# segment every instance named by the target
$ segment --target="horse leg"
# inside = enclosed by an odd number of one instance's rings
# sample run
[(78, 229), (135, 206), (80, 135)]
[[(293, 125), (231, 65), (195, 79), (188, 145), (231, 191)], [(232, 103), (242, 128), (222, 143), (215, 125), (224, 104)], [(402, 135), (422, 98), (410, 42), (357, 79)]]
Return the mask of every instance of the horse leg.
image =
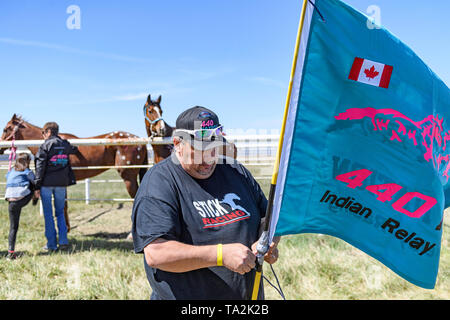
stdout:
[(123, 169), (125, 170), (118, 169), (119, 174), (123, 180), (125, 184), (127, 191), (131, 198), (135, 199), (134, 198), (137, 192), (138, 188), (138, 182), (137, 182), (139, 170), (135, 169)]
[[(130, 197), (134, 199), (138, 189), (138, 184), (137, 180), (138, 176), (138, 170), (132, 169), (133, 170), (127, 169), (123, 170), (119, 169), (118, 171), (120, 175), (124, 181), (125, 184)], [(126, 239), (131, 240), (132, 240), (132, 235), (130, 231)]]
[(137, 179), (124, 179), (124, 180), (128, 194), (130, 195), (130, 197), (134, 199), (135, 196), (137, 192), (138, 188), (138, 186)]
[[(134, 198), (137, 192), (138, 188), (138, 186), (137, 179), (125, 179), (124, 177), (124, 181), (128, 192), (130, 196), (130, 197)], [(132, 235), (131, 231), (130, 231), (126, 238), (128, 240), (133, 240)]]

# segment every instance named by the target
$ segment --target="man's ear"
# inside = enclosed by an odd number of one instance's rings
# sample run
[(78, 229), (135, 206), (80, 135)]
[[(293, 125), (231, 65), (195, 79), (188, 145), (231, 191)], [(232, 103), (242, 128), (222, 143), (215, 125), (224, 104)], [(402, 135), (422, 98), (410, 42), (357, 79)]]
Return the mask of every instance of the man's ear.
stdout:
[(175, 149), (178, 150), (177, 148), (179, 148), (179, 147), (182, 142), (182, 138), (178, 137), (179, 136), (174, 136), (173, 139), (173, 144)]
[(173, 136), (173, 141), (174, 151), (177, 155), (176, 159), (178, 157), (179, 157), (183, 158), (185, 155), (183, 147), (184, 141), (182, 137), (176, 136), (174, 138)]

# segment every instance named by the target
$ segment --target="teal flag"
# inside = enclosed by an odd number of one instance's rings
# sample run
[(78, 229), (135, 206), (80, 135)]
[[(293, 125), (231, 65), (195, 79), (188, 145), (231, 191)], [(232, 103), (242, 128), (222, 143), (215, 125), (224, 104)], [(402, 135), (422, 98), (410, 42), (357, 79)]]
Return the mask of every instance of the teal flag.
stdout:
[(412, 50), (385, 29), (370, 27), (367, 17), (338, 0), (314, 0), (307, 6), (286, 126), (270, 231), (272, 236), (302, 233), (319, 233), (331, 235), (342, 239), (380, 261), (403, 278), (420, 287), (434, 288), (438, 272), (444, 209), (450, 205), (449, 183), (450, 167), (450, 90)]

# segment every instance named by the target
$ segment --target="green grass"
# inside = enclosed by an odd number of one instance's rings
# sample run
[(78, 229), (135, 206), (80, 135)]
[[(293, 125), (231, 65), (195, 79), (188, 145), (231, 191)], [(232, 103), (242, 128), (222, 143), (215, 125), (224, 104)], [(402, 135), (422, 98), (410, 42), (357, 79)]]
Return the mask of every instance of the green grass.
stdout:
[[(151, 292), (144, 270), (142, 255), (134, 254), (132, 241), (125, 239), (131, 227), (131, 203), (95, 203), (87, 205), (82, 202), (69, 202), (69, 213), (72, 229), (69, 234), (70, 250), (49, 255), (41, 251), (46, 242), (44, 234), (44, 219), (39, 214), (39, 206), (28, 205), (22, 212), (16, 247), (20, 257), (13, 261), (5, 260), (9, 222), (6, 202), (0, 200), (0, 299), (148, 299)], [(329, 236), (305, 234), (284, 237), (279, 246), (280, 257), (274, 268), (287, 299), (450, 299), (449, 267), (450, 257), (447, 249), (449, 240), (449, 217), (444, 219), (444, 233), (442, 241), (440, 268), (435, 290), (422, 289), (405, 281), (379, 262), (341, 240)], [(128, 198), (124, 183), (91, 184), (91, 196), (101, 198)], [(84, 198), (84, 183), (69, 187), (69, 198)], [(282, 299), (275, 290), (265, 283), (266, 299)], [(119, 179), (116, 171), (110, 170), (92, 179)], [(264, 274), (272, 283), (276, 283), (269, 266), (264, 264)], [(252, 169), (255, 176), (272, 173), (270, 168)], [(260, 184), (267, 195), (270, 180), (261, 180)]]

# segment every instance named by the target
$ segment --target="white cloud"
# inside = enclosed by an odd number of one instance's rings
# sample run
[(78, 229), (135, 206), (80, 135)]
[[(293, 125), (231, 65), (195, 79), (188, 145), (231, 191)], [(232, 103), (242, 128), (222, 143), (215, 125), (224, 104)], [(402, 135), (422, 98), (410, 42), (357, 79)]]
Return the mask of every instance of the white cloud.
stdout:
[(110, 53), (80, 49), (61, 45), (43, 42), (37, 41), (21, 40), (17, 39), (5, 38), (0, 37), (0, 43), (23, 46), (28, 46), (55, 50), (63, 52), (92, 56), (101, 58), (114, 60), (128, 62), (152, 62), (152, 60), (143, 58), (136, 57), (126, 56)]
[(127, 94), (119, 96), (114, 97), (110, 100), (115, 101), (128, 101), (141, 100), (146, 99), (149, 93), (147, 92), (140, 92), (142, 93), (132, 94)]
[(277, 87), (280, 88), (285, 88), (286, 86), (286, 84), (280, 81), (265, 77), (259, 76), (254, 76), (252, 77), (247, 77), (246, 80), (259, 83), (264, 85)]

